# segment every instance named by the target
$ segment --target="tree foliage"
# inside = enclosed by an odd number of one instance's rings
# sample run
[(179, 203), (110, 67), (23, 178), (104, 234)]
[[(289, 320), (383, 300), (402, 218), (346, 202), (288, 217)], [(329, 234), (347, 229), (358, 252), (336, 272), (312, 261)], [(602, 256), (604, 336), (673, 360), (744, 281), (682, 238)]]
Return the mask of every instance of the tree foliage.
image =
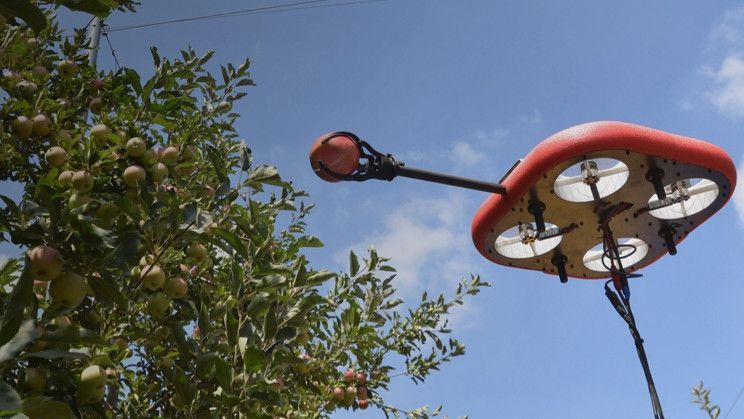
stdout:
[(54, 22), (38, 33), (17, 24), (0, 27), (2, 77), (0, 84), (0, 180), (23, 185), (20, 200), (1, 195), (0, 238), (28, 251), (25, 256), (8, 260), (0, 269), (0, 411), (22, 412), (28, 416), (77, 417), (328, 417), (333, 410), (378, 407), (387, 414), (423, 417), (439, 413), (424, 408), (407, 411), (384, 404), (383, 395), (399, 374), (420, 382), (465, 349), (452, 335), (446, 321), (451, 309), (486, 285), (476, 276), (461, 282), (452, 298), (424, 296), (418, 304), (404, 305), (393, 290), (394, 269), (372, 249), (363, 259), (351, 252), (348, 272), (312, 269), (302, 250), (323, 245), (319, 239), (306, 234), (307, 198), (271, 166), (254, 164), (250, 147), (236, 134), (234, 105), (253, 84), (248, 63), (220, 66), (216, 75), (209, 71), (212, 54), (183, 50), (180, 57), (167, 59), (152, 48), (153, 75), (145, 78), (130, 68), (106, 73), (86, 64), (83, 31), (64, 41)]

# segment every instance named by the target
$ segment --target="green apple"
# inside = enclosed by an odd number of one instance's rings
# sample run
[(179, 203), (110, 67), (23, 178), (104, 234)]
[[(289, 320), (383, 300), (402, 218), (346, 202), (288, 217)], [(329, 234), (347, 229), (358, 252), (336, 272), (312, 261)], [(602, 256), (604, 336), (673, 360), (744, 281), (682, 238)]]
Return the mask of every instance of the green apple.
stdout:
[(86, 205), (91, 202), (91, 197), (89, 193), (74, 193), (70, 195), (69, 201), (69, 205), (72, 209), (80, 207)]
[(103, 102), (101, 98), (99, 97), (94, 97), (89, 103), (89, 107), (90, 111), (96, 114), (98, 114), (102, 111), (103, 107)]
[(49, 118), (43, 114), (38, 114), (32, 118), (32, 129), (34, 134), (41, 137), (45, 137), (49, 135), (51, 131), (50, 122)]
[(63, 264), (60, 258), (57, 250), (49, 246), (43, 245), (39, 245), (31, 249), (27, 252), (31, 265), (31, 272), (33, 279), (44, 281), (48, 281), (58, 277), (62, 270)]
[(137, 187), (138, 183), (146, 179), (146, 172), (141, 166), (133, 165), (126, 168), (122, 174), (122, 178), (124, 182), (127, 186), (132, 188)]
[(44, 390), (47, 382), (46, 375), (43, 369), (34, 367), (30, 367), (25, 370), (23, 386), (26, 389), (32, 392), (40, 392)]
[(37, 65), (32, 69), (32, 73), (35, 78), (41, 80), (45, 80), (48, 78), (49, 74), (48, 70), (43, 66), (39, 65)]
[(65, 79), (70, 79), (76, 75), (78, 70), (78, 66), (74, 61), (70, 60), (61, 60), (57, 65), (57, 69), (60, 76)]
[(78, 171), (73, 174), (72, 181), (72, 185), (75, 190), (79, 192), (88, 192), (92, 190), (94, 183), (94, 178), (89, 172), (85, 171)]
[(187, 282), (180, 277), (173, 277), (168, 279), (165, 283), (163, 290), (170, 298), (174, 299), (178, 299), (182, 298), (187, 294), (188, 290), (188, 286)]
[(158, 158), (157, 153), (154, 149), (148, 149), (140, 156), (140, 160), (144, 166), (150, 166), (157, 162)]
[(165, 273), (159, 266), (155, 265), (147, 265), (142, 268), (141, 279), (144, 286), (151, 290), (155, 290), (159, 289), (164, 285), (165, 281)]
[(34, 83), (30, 81), (24, 80), (17, 83), (16, 87), (23, 95), (27, 96), (31, 96), (35, 94), (38, 90), (38, 86)]
[(10, 125), (14, 134), (20, 138), (26, 138), (30, 137), (33, 131), (33, 123), (31, 119), (25, 116), (17, 116)]
[(202, 261), (208, 257), (208, 253), (207, 248), (202, 244), (197, 242), (193, 242), (189, 244), (186, 250), (186, 254), (190, 257), (198, 261)]
[(54, 146), (46, 150), (45, 157), (50, 166), (57, 168), (62, 166), (66, 162), (67, 154), (65, 150), (62, 147)]
[(100, 402), (104, 397), (105, 393), (106, 373), (104, 369), (97, 365), (93, 365), (86, 368), (82, 371), (78, 388), (78, 398), (83, 404)]
[(87, 289), (87, 284), (82, 277), (72, 272), (64, 272), (52, 281), (49, 287), (49, 292), (53, 303), (69, 308), (74, 308), (81, 304), (86, 295)]
[(160, 158), (161, 162), (167, 165), (171, 165), (175, 163), (178, 157), (179, 151), (175, 146), (169, 146), (164, 149), (161, 157)]
[(94, 140), (100, 143), (105, 141), (107, 136), (111, 133), (111, 129), (107, 125), (103, 124), (95, 124), (91, 129), (90, 133)]
[(138, 137), (133, 137), (127, 141), (126, 148), (127, 155), (131, 157), (136, 158), (140, 157), (144, 154), (147, 149), (147, 144), (142, 138)]
[(148, 169), (150, 176), (154, 182), (160, 182), (168, 176), (168, 169), (166, 165), (160, 162), (153, 165)]
[(149, 314), (153, 317), (157, 319), (163, 318), (166, 315), (170, 305), (170, 300), (165, 294), (161, 293), (156, 293), (149, 296), (146, 303), (146, 309)]

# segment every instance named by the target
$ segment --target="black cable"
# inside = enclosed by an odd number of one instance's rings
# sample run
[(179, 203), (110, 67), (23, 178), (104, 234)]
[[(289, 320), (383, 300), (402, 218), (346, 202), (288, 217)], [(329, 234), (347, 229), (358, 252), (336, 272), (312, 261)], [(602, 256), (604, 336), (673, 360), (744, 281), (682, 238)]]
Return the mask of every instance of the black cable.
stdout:
[(109, 34), (106, 26), (102, 28), (103, 32), (102, 33), (106, 40), (109, 47), (117, 69), (118, 71), (121, 67), (116, 54), (116, 50), (112, 47), (112, 44), (109, 38)]
[(110, 29), (110, 32), (122, 31), (178, 23), (240, 16), (256, 14), (271, 13), (316, 8), (324, 8), (342, 6), (348, 6), (369, 3), (383, 2), (391, 0), (363, 0), (353, 1), (331, 4), (322, 4), (318, 5), (317, 3), (324, 3), (331, 0), (307, 0), (296, 2), (241, 10), (207, 15), (198, 16), (147, 23), (122, 26)]

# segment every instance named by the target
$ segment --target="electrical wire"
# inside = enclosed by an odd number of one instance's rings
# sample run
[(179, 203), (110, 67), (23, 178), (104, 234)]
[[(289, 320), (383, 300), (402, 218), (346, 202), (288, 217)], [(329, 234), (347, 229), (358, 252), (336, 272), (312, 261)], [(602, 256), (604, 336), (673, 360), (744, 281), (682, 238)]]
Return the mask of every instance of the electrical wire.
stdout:
[(109, 47), (110, 51), (115, 63), (117, 70), (121, 69), (121, 67), (117, 57), (116, 51), (113, 47), (109, 37), (109, 31), (107, 30), (107, 26), (103, 25), (105, 26), (102, 29), (102, 34), (105, 38)]
[(386, 2), (392, 0), (361, 0), (327, 4), (318, 4), (327, 2), (331, 0), (304, 0), (304, 1), (240, 10), (229, 12), (175, 19), (147, 23), (128, 25), (112, 28), (108, 31), (114, 32), (146, 28), (171, 24), (197, 21), (241, 16), (259, 14), (284, 12), (288, 11), (321, 8), (326, 8), (344, 6), (350, 6), (371, 3)]
[(730, 408), (728, 410), (726, 414), (723, 419), (727, 419), (740, 398), (744, 392), (744, 387), (743, 385), (736, 397)]

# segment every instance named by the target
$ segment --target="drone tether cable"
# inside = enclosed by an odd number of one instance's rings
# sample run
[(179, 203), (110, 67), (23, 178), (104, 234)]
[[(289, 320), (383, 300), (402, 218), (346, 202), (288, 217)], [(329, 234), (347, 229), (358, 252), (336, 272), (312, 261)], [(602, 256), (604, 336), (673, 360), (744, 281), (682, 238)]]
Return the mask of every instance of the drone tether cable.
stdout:
[[(607, 281), (604, 286), (605, 295), (622, 319), (627, 323), (634, 341), (637, 353), (646, 379), (654, 415), (654, 419), (664, 419), (662, 409), (654, 383), (647, 357), (643, 344), (643, 340), (636, 326), (636, 322), (630, 304), (630, 294), (628, 282), (628, 275), (623, 268), (622, 260), (633, 254), (636, 250), (635, 246), (628, 244), (618, 244), (615, 240), (609, 225), (611, 218), (632, 206), (627, 203), (621, 203), (608, 209), (600, 220), (600, 227), (603, 233), (603, 245), (604, 249), (603, 262), (606, 256), (609, 260), (609, 269), (613, 278)], [(630, 247), (631, 251), (625, 255), (621, 255), (619, 248)], [(617, 292), (613, 291), (608, 285), (612, 282)]]

